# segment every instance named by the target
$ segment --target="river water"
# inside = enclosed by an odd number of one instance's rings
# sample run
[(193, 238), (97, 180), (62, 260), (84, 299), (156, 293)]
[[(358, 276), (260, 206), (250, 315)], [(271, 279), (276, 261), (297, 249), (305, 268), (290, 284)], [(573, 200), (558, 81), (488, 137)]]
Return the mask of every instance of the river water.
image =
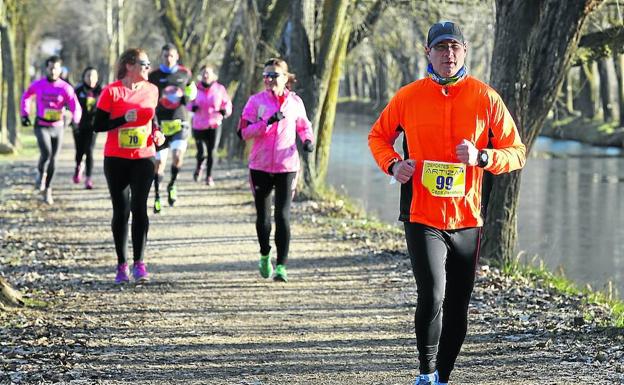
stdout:
[[(588, 284), (597, 289), (605, 289), (610, 280), (618, 291), (620, 298), (624, 296), (624, 218), (621, 214), (622, 200), (624, 196), (624, 159), (619, 149), (594, 147), (570, 141), (560, 141), (539, 137), (522, 173), (518, 220), (519, 242), (517, 250), (527, 260), (542, 260), (552, 271), (561, 271), (568, 277), (583, 286)], [(383, 221), (400, 226), (398, 220), (399, 184), (389, 184), (389, 177), (378, 169), (371, 156), (367, 144), (368, 131), (376, 118), (371, 116), (339, 113), (336, 120), (331, 149), (328, 182), (339, 191), (344, 193), (363, 206), (367, 212)]]

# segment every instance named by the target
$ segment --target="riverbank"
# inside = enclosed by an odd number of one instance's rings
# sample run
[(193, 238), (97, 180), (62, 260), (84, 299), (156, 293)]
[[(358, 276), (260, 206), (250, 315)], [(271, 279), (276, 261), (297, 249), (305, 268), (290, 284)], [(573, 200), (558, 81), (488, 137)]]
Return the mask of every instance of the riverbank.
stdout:
[[(179, 208), (165, 208), (161, 217), (152, 215), (147, 260), (153, 279), (148, 285), (113, 286), (114, 253), (110, 231), (110, 204), (102, 175), (96, 175), (96, 189), (88, 192), (70, 182), (72, 169), (68, 151), (62, 159), (55, 184), (58, 203), (52, 207), (42, 204), (32, 189), (33, 160), (3, 166), (0, 205), (0, 263), (2, 275), (25, 294), (31, 306), (0, 314), (0, 384), (64, 383), (81, 384), (120, 384), (140, 381), (155, 384), (408, 384), (417, 372), (413, 320), (416, 292), (402, 236), (396, 229), (344, 214), (344, 203), (336, 200), (331, 203), (299, 202), (293, 203), (293, 236), (288, 285), (260, 279), (257, 273), (257, 249), (253, 220), (253, 206), (246, 182), (246, 170), (236, 165), (223, 165), (215, 172), (217, 186), (213, 190), (192, 182), (188, 166), (181, 176)], [(454, 384), (538, 384), (547, 372), (550, 384), (570, 384), (570, 380), (615, 383), (624, 381), (624, 330), (608, 326), (612, 316), (609, 307), (587, 303), (582, 295), (560, 294), (544, 280), (505, 276), (499, 268), (481, 266), (470, 310), (470, 326), (467, 340), (453, 376)]]

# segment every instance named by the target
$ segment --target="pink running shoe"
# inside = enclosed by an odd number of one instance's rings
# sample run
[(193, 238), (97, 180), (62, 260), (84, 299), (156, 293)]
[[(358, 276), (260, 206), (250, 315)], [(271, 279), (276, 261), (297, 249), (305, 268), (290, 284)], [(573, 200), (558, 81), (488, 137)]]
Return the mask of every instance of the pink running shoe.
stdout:
[(117, 267), (117, 272), (115, 280), (116, 285), (117, 284), (127, 283), (130, 281), (128, 264), (126, 263), (122, 263), (124, 264), (119, 264)]
[(210, 175), (209, 177), (207, 177), (206, 181), (206, 185), (211, 187), (215, 184), (213, 179)]
[(85, 188), (89, 190), (93, 189), (94, 185), (91, 177), (87, 177), (85, 181)]
[(140, 282), (144, 282), (148, 280), (148, 274), (145, 263), (142, 261), (136, 261), (133, 266), (132, 272), (134, 277), (135, 281)]
[(75, 172), (72, 179), (75, 184), (79, 184), (81, 182), (82, 178), (82, 174), (83, 168), (82, 163), (75, 167)]

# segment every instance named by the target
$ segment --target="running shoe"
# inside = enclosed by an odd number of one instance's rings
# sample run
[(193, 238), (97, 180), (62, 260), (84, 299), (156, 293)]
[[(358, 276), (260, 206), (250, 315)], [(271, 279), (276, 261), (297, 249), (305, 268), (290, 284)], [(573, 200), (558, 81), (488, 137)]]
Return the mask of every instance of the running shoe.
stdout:
[(47, 177), (47, 173), (43, 173), (41, 176), (41, 174), (37, 175), (35, 182), (35, 189), (36, 189), (42, 192), (44, 191), (46, 187), (45, 186)]
[(167, 189), (168, 193), (168, 202), (170, 207), (173, 207), (177, 199), (177, 190), (175, 185), (168, 185)]
[(91, 177), (87, 177), (85, 181), (85, 188), (90, 190), (94, 188), (93, 182)]
[(211, 187), (215, 185), (213, 178), (210, 176), (208, 176), (206, 180), (206, 185)]
[(42, 194), (43, 196), (43, 200), (46, 204), (51, 205), (55, 204), (54, 203), (54, 200), (52, 194), (52, 189), (49, 187), (45, 189)]
[(127, 283), (130, 281), (128, 264), (126, 263), (122, 263), (124, 264), (118, 264), (117, 268), (117, 272), (115, 280), (116, 285), (117, 284)]
[(439, 383), (439, 379), (437, 371), (436, 372), (429, 374), (422, 374), (418, 376), (415, 380), (414, 385), (438, 385)]
[(273, 276), (274, 281), (284, 282), (288, 282), (288, 278), (286, 270), (286, 266), (282, 264), (277, 264), (279, 265), (276, 265), (275, 273), (274, 278)]
[(193, 174), (193, 178), (194, 182), (198, 182), (203, 168), (200, 164), (200, 166), (197, 166)]
[(134, 263), (132, 271), (133, 275), (135, 281), (140, 282), (144, 282), (148, 280), (148, 274), (145, 263), (142, 261), (136, 261)]
[(162, 208), (160, 198), (159, 196), (156, 196), (154, 202), (154, 206), (153, 210), (155, 214), (156, 214), (160, 213)]
[(269, 254), (265, 256), (261, 255), (259, 263), (259, 269), (260, 275), (264, 278), (268, 278), (272, 275), (273, 271), (273, 267), (270, 258), (270, 254)]
[(82, 163), (75, 167), (75, 171), (72, 179), (75, 184), (79, 184), (81, 181), (82, 167)]

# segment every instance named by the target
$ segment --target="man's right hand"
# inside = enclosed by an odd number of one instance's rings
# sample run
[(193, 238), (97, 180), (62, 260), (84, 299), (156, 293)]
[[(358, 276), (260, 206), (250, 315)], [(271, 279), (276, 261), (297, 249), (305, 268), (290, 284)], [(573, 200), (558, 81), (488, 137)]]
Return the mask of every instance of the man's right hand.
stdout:
[(27, 127), (32, 125), (32, 124), (28, 116), (23, 116), (21, 119), (21, 125)]
[(395, 179), (399, 182), (403, 184), (410, 180), (415, 170), (415, 164), (414, 160), (408, 159), (407, 160), (399, 161), (394, 164), (392, 168), (392, 172)]

